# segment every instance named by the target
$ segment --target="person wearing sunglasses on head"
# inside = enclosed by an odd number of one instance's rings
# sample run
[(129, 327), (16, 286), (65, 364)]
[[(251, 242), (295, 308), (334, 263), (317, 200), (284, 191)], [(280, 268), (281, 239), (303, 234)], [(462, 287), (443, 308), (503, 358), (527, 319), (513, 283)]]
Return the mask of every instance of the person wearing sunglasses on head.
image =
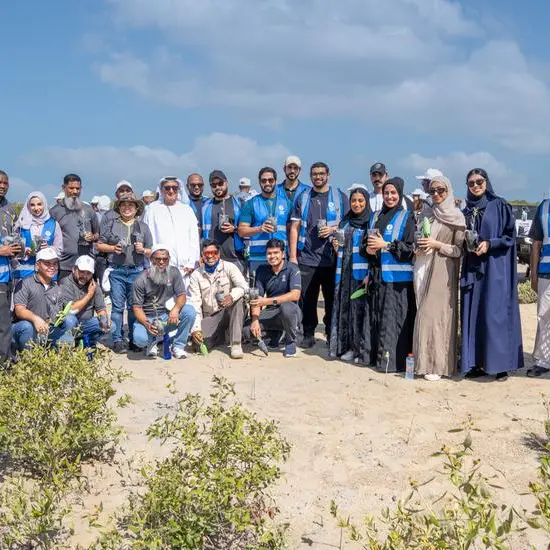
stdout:
[(465, 236), (466, 250), (464, 255), (460, 282), (462, 311), (461, 316), (462, 336), (461, 359), (461, 371), (468, 379), (490, 374), (498, 380), (506, 380), (508, 372), (524, 366), (520, 317), (517, 287), (516, 241), (515, 220), (511, 206), (502, 198), (496, 195), (486, 171), (477, 167), (469, 172), (466, 179), (468, 190), (465, 210), (466, 226)]
[(204, 202), (202, 212), (202, 240), (215, 240), (221, 248), (221, 259), (236, 265), (243, 274), (245, 270), (245, 261), (244, 257), (245, 243), (238, 233), (237, 229), (242, 211), (241, 204), (238, 199), (229, 193), (229, 183), (223, 171), (214, 169), (209, 176), (209, 181), (213, 197)]
[(199, 235), (197, 229), (197, 221), (194, 213), (190, 206), (184, 202), (188, 197), (182, 197), (182, 183), (180, 179), (174, 176), (168, 176), (161, 179), (159, 183), (159, 200), (152, 203), (145, 209), (143, 221), (150, 229), (154, 245), (161, 243), (169, 247), (170, 255), (170, 265), (178, 268), (186, 285), (190, 274), (199, 265), (200, 252)]
[(434, 176), (428, 189), (428, 193), (431, 199), (430, 213), (426, 213), (431, 225), (430, 236), (418, 236), (415, 247), (414, 280), (417, 308), (413, 344), (416, 372), (431, 381), (439, 380), (443, 376), (452, 376), (456, 373), (458, 344), (458, 292), (459, 260), (462, 253), (464, 234), (466, 227), (464, 215), (456, 206), (451, 182), (445, 176)]

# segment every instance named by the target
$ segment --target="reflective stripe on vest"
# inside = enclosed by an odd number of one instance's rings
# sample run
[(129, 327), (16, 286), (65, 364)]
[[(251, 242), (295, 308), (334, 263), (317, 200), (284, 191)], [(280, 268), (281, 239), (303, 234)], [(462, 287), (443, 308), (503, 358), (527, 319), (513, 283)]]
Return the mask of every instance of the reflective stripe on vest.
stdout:
[[(399, 262), (391, 252), (383, 250), (381, 253), (381, 258), (382, 280), (387, 283), (400, 282), (413, 282), (413, 266), (412, 261), (403, 262)], [(382, 236), (385, 241), (390, 243), (396, 240), (402, 240), (405, 227), (409, 214), (409, 210), (400, 210), (394, 216), (387, 226)], [(370, 227), (374, 229), (378, 215), (372, 215), (371, 220)]]
[[(13, 271), (13, 277), (16, 279), (23, 279), (33, 275), (35, 271), (35, 264), (36, 260), (35, 256), (31, 256), (23, 260), (18, 260), (19, 266)], [(55, 235), (56, 223), (55, 219), (50, 217), (43, 225), (41, 235), (46, 242), (48, 246), (52, 246), (54, 241)], [(30, 228), (28, 229), (20, 229), (20, 234), (25, 244), (25, 248), (30, 248), (33, 240), (31, 234)]]
[[(342, 194), (336, 189), (338, 201), (334, 201), (333, 188), (329, 186), (329, 197), (326, 215), (327, 225), (330, 226), (337, 226), (340, 222), (341, 218), (341, 214), (344, 208)], [(297, 244), (298, 250), (302, 250), (305, 245), (308, 223), (307, 221), (309, 210), (312, 188), (309, 188), (301, 194), (301, 219), (298, 242)]]
[(539, 262), (538, 269), (538, 274), (550, 274), (550, 218), (549, 214), (550, 206), (550, 198), (543, 201), (540, 211), (540, 220), (543, 233), (543, 238)]
[[(366, 259), (359, 254), (360, 247), (364, 232), (363, 229), (352, 229), (352, 276), (355, 281), (362, 281), (368, 274), (368, 263)], [(344, 247), (340, 246), (338, 250), (337, 259), (337, 265), (335, 283), (339, 285), (341, 279), (343, 255)], [(349, 225), (348, 223), (344, 228), (347, 234)]]
[[(284, 192), (277, 188), (275, 199), (275, 208), (276, 230), (273, 234), (261, 232), (250, 237), (249, 246), (250, 259), (254, 261), (265, 261), (266, 257), (266, 246), (268, 241), (272, 238), (281, 239), (288, 247), (287, 226), (289, 210), (289, 203)], [(266, 201), (262, 195), (257, 195), (250, 199), (252, 203), (254, 219), (254, 227), (260, 226), (270, 217), (270, 213), (267, 208)]]
[[(212, 230), (212, 221), (213, 199), (209, 199), (204, 202), (202, 209), (202, 239), (213, 239)], [(234, 209), (234, 217), (235, 215), (234, 226), (238, 226), (241, 208), (239, 201), (235, 197), (231, 197)], [(237, 230), (233, 234), (235, 249), (238, 252), (243, 251), (245, 247), (244, 242), (238, 235)]]

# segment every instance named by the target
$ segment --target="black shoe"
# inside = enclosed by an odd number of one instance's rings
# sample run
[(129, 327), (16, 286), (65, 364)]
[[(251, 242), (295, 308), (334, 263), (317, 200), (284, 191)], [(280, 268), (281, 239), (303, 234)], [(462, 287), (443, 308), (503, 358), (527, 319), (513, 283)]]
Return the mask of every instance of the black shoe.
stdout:
[(535, 366), (527, 370), (526, 375), (528, 377), (538, 377), (549, 372), (550, 372), (550, 369), (542, 366), (535, 365)]
[(122, 354), (126, 352), (126, 349), (123, 341), (115, 341), (113, 345), (113, 352), (117, 354)]
[(143, 350), (144, 349), (138, 346), (133, 342), (130, 342), (129, 345), (128, 349), (133, 352), (142, 352)]
[(486, 374), (483, 370), (476, 368), (472, 368), (469, 372), (465, 374), (464, 378), (472, 379), (479, 378), (487, 375)]
[(314, 347), (315, 343), (315, 340), (314, 336), (305, 336), (302, 341), (301, 346), (301, 347), (306, 349)]
[(500, 372), (502, 373), (497, 373), (495, 377), (495, 380), (500, 381), (506, 381), (508, 378), (508, 372)]

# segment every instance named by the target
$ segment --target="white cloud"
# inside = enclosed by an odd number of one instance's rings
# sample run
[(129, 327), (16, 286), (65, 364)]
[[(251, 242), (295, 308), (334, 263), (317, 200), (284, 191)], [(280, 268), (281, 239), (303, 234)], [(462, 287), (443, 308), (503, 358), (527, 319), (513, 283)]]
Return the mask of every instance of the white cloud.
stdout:
[(446, 155), (434, 157), (427, 157), (417, 154), (412, 154), (398, 162), (400, 166), (412, 170), (417, 175), (423, 174), (427, 168), (436, 168), (442, 171), (451, 181), (456, 196), (466, 196), (466, 176), (469, 170), (476, 168), (482, 168), (486, 170), (496, 193), (509, 199), (521, 198), (526, 182), (525, 176), (516, 173), (489, 153), (480, 151), (475, 153), (455, 152)]
[(97, 61), (93, 66), (103, 82), (132, 90), (150, 100), (188, 109), (199, 105), (228, 107), (257, 114), (258, 119), (315, 118), (338, 117), (410, 128), (426, 132), (488, 137), (518, 151), (550, 151), (550, 90), (542, 72), (534, 69), (515, 42), (488, 39), (474, 16), (467, 18), (459, 3), (448, 0), (344, 0), (305, 0), (292, 4), (287, 0), (274, 0), (259, 3), (254, 0), (106, 0), (121, 31), (158, 30), (158, 47), (143, 57), (125, 48)]
[(214, 133), (196, 139), (190, 151), (179, 153), (167, 149), (146, 147), (141, 145), (125, 148), (107, 146), (82, 148), (45, 148), (26, 154), (22, 160), (32, 166), (48, 166), (66, 169), (67, 165), (84, 179), (85, 193), (92, 193), (86, 190), (86, 182), (93, 181), (93, 193), (106, 193), (111, 195), (116, 182), (126, 178), (140, 188), (153, 188), (162, 176), (169, 175), (179, 175), (183, 180), (191, 172), (198, 171), (206, 179), (210, 171), (217, 168), (222, 169), (232, 182), (237, 182), (240, 177), (247, 176), (254, 180), (260, 166), (271, 165), (277, 169), (283, 164), (284, 158), (290, 153), (282, 144), (262, 145), (251, 139), (237, 135)]
[(31, 191), (39, 190), (44, 193), (48, 202), (49, 206), (52, 206), (54, 202), (54, 198), (59, 192), (61, 188), (50, 184), (46, 185), (33, 184), (21, 178), (9, 175), (10, 187), (8, 194), (8, 200), (11, 202), (23, 202)]

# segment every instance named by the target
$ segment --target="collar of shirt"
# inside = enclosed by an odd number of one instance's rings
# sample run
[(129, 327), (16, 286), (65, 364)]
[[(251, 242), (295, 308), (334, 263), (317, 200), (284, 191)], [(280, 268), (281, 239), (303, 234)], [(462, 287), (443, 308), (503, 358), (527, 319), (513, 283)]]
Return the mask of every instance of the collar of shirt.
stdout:
[(42, 282), (38, 276), (39, 275), (35, 272), (33, 276), (34, 280), (39, 284), (41, 285), (47, 290), (52, 287), (57, 285), (57, 282), (53, 280), (50, 281), (50, 284), (46, 284)]

